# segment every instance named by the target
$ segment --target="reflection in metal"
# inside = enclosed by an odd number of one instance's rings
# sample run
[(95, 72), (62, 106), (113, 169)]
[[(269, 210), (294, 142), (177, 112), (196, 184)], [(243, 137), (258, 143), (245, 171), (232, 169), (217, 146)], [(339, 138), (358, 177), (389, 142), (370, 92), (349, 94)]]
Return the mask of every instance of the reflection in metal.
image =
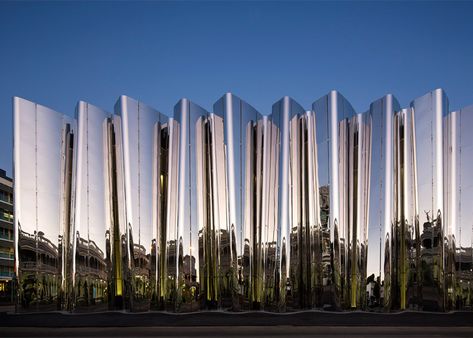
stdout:
[(391, 94), (373, 102), (365, 113), (357, 114), (347, 100), (334, 90), (313, 103), (310, 112), (287, 96), (272, 105), (272, 114), (264, 116), (230, 92), (217, 100), (211, 113), (186, 99), (179, 100), (171, 119), (138, 101), (121, 95), (112, 114), (84, 102), (78, 102), (76, 120), (20, 98), (13, 99), (14, 126), (15, 256), (18, 311), (68, 310), (78, 312), (109, 310), (189, 312), (210, 309), (233, 311), (262, 310), (282, 312), (309, 309), (435, 310), (470, 309), (473, 301), (471, 208), (473, 201), (472, 165), (473, 143), (468, 131), (473, 127), (473, 107), (449, 113), (447, 95), (439, 89), (413, 101), (408, 109), (402, 109)]
[(127, 263), (126, 269), (127, 297), (128, 306), (131, 311), (145, 311), (150, 310), (152, 303), (155, 308), (160, 308), (161, 298), (158, 294), (161, 269), (159, 265), (161, 253), (157, 250), (163, 248), (159, 243), (159, 236), (165, 233), (162, 222), (163, 202), (165, 196), (163, 184), (166, 171), (165, 167), (166, 147), (166, 122), (159, 112), (142, 103), (125, 96), (121, 96), (115, 107), (115, 112), (121, 117), (122, 133), (125, 198), (126, 221)]
[(317, 145), (315, 141), (315, 115), (312, 111), (307, 112), (297, 103), (289, 97), (285, 97), (273, 105), (272, 118), (275, 124), (279, 126), (280, 134), (279, 150), (280, 154), (279, 169), (279, 186), (278, 197), (280, 230), (279, 249), (280, 265), (279, 310), (284, 311), (289, 309), (312, 308), (316, 306), (322, 287), (322, 238), (320, 228), (317, 171)]
[[(372, 141), (369, 216), (369, 236), (368, 275), (372, 274), (380, 278), (373, 283), (380, 283), (384, 275), (384, 298), (387, 305), (391, 300), (392, 288), (391, 277), (392, 279), (391, 266), (399, 261), (391, 262), (393, 258), (391, 245), (394, 204), (394, 163), (393, 126), (394, 114), (400, 110), (399, 104), (394, 96), (389, 94), (371, 103), (369, 111), (372, 121)], [(369, 306), (379, 306), (379, 295), (372, 295), (367, 301)], [(384, 257), (387, 262), (382, 262)], [(393, 298), (398, 299), (398, 295)]]
[(111, 118), (110, 114), (81, 100), (77, 105), (76, 116), (78, 123), (76, 180), (74, 217), (72, 228), (72, 292), (71, 292), (73, 308), (77, 311), (108, 310), (111, 296), (110, 291), (117, 288), (108, 284), (112, 280), (111, 271), (110, 239), (113, 234), (111, 192), (109, 177), (109, 154), (111, 150), (111, 146), (108, 135), (110, 130)]
[(256, 131), (257, 121), (261, 119), (261, 115), (252, 107), (237, 96), (227, 93), (213, 105), (213, 110), (215, 115), (223, 119), (224, 129), (225, 160), (226, 174), (227, 197), (229, 240), (227, 244), (231, 269), (227, 271), (230, 277), (228, 291), (232, 296), (232, 308), (246, 310), (258, 308), (259, 304), (256, 300), (256, 293), (253, 287), (253, 281), (257, 279), (256, 267), (257, 263), (255, 254), (257, 250), (255, 237), (257, 233), (256, 211)]
[(176, 247), (177, 264), (176, 311), (194, 311), (200, 309), (228, 308), (233, 305), (237, 283), (236, 276), (236, 261), (234, 243), (235, 237), (230, 228), (228, 214), (226, 159), (223, 116), (209, 112), (186, 99), (182, 99), (175, 107), (174, 116), (179, 132), (179, 141), (174, 148), (170, 148), (170, 152), (177, 155), (178, 175), (176, 185), (172, 187), (177, 193), (177, 230)]
[(23, 99), (17, 97), (13, 99), (14, 134), (14, 170), (15, 184), (14, 189), (15, 211), (15, 270), (17, 282), (17, 311), (44, 311), (57, 310), (67, 307), (67, 297), (70, 254), (69, 237), (69, 222), (71, 215), (71, 198), (73, 157), (76, 120), (45, 107)]
[(473, 178), (471, 174), (473, 170), (473, 139), (470, 135), (473, 125), (473, 106), (468, 106), (458, 111), (450, 112), (444, 119), (445, 146), (444, 150), (446, 155), (444, 160), (445, 170), (444, 175), (446, 194), (446, 211), (448, 211), (448, 222), (450, 226), (446, 229), (449, 248), (446, 253), (446, 281), (448, 289), (447, 308), (461, 310), (471, 309), (473, 305), (473, 252), (472, 248), (473, 240), (473, 230), (471, 222), (473, 210)]
[(338, 92), (333, 91), (312, 104), (317, 118), (316, 133), (318, 160), (319, 165), (318, 170), (320, 209), (320, 217), (322, 232), (323, 289), (321, 299), (323, 308), (362, 308), (365, 302), (365, 285), (367, 262), (367, 238), (371, 144), (371, 116), (367, 113), (357, 115), (349, 102)]
[(392, 310), (417, 309), (419, 305), (419, 289), (420, 285), (419, 278), (420, 258), (418, 203), (416, 151), (415, 144), (414, 116), (411, 109), (403, 109), (396, 114), (393, 125), (394, 153), (393, 164), (394, 195), (393, 218), (391, 225), (386, 224), (385, 249), (385, 306)]
[(443, 90), (438, 89), (414, 100), (411, 104), (413, 138), (414, 156), (414, 183), (417, 195), (417, 210), (415, 210), (420, 234), (420, 238), (416, 241), (420, 246), (420, 283), (421, 305), (424, 310), (443, 310), (445, 306), (445, 251), (446, 240), (445, 235), (445, 227), (449, 225), (445, 223), (444, 213), (443, 170), (443, 118), (448, 112), (448, 100)]

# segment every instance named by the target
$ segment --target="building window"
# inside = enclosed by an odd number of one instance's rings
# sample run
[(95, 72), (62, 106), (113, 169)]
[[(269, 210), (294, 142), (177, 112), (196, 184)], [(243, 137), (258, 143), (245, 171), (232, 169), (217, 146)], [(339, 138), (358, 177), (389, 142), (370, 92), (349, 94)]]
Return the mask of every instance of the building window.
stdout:
[(10, 259), (13, 260), (14, 258), (13, 248), (0, 248), (0, 258), (6, 259)]
[(13, 277), (13, 267), (5, 266), (0, 266), (0, 277)]
[(13, 231), (9, 229), (3, 228), (0, 227), (0, 238), (9, 240), (13, 240)]
[(12, 204), (13, 204), (13, 197), (12, 193), (11, 193), (4, 191), (0, 191), (0, 200), (7, 203)]
[(0, 209), (0, 219), (9, 222), (13, 222), (13, 214), (10, 212), (6, 210), (2, 209)]

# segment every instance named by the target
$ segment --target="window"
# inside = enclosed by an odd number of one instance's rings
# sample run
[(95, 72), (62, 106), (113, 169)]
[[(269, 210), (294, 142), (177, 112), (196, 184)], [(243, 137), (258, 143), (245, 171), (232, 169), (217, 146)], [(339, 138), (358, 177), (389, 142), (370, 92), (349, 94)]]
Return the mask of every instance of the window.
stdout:
[(0, 238), (9, 240), (13, 240), (13, 231), (9, 229), (3, 228), (0, 227)]
[(6, 259), (10, 259), (13, 260), (14, 258), (13, 248), (0, 248), (0, 258)]
[(9, 222), (13, 222), (13, 214), (10, 212), (3, 209), (0, 209), (0, 219)]
[(12, 277), (13, 275), (13, 267), (5, 266), (0, 266), (0, 276), (5, 277)]
[(7, 203), (12, 204), (13, 204), (13, 197), (12, 193), (11, 193), (4, 191), (0, 191), (0, 200)]

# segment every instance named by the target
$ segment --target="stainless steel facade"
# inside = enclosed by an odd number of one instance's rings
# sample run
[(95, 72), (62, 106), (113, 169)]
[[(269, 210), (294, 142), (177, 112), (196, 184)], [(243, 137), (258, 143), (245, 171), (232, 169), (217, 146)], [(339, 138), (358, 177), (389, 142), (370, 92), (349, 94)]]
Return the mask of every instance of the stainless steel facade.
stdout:
[(210, 112), (185, 98), (177, 103), (171, 118), (132, 98), (120, 96), (112, 114), (85, 102), (78, 102), (74, 119), (18, 97), (13, 100), (14, 127), (15, 263), (18, 311), (69, 310), (79, 312), (111, 310), (187, 312), (212, 309), (231, 311), (263, 310), (281, 312), (312, 308), (342, 310), (377, 308), (392, 311), (410, 309), (439, 311), (471, 307), (472, 230), (468, 223), (469, 204), (473, 203), (469, 170), (471, 141), (467, 133), (472, 107), (449, 113), (447, 95), (439, 88), (414, 101), (404, 110), (391, 94), (372, 103), (367, 111), (359, 114), (340, 93), (333, 91), (315, 101), (309, 111), (288, 96), (273, 104), (271, 115), (264, 115), (230, 92), (221, 97)]
[[(379, 277), (378, 285), (384, 279), (384, 301), (391, 309), (392, 291), (391, 273), (392, 266), (402, 261), (400, 256), (392, 252), (392, 228), (394, 213), (394, 153), (393, 128), (395, 113), (400, 111), (399, 103), (393, 95), (388, 94), (370, 104), (369, 113), (372, 119), (372, 142), (370, 188), (369, 221), (369, 262), (371, 269), (368, 273)], [(374, 296), (372, 302), (380, 302)], [(400, 299), (397, 294), (394, 299)]]
[(319, 168), (318, 172), (320, 207), (320, 217), (322, 232), (323, 293), (321, 306), (328, 307), (354, 309), (363, 307), (365, 302), (365, 283), (367, 266), (369, 186), (371, 147), (371, 115), (367, 113), (356, 114), (349, 102), (339, 92), (331, 91), (330, 93), (314, 102), (312, 108), (317, 118), (316, 129)]
[(70, 236), (72, 177), (74, 149), (76, 134), (76, 121), (68, 116), (56, 112), (48, 108), (20, 98), (14, 98), (13, 103), (14, 131), (14, 198), (16, 202), (14, 207), (15, 233), (15, 270), (18, 288), (17, 294), (18, 310), (38, 311), (57, 310), (68, 306), (67, 302), (68, 278), (70, 274), (70, 252), (69, 248)]

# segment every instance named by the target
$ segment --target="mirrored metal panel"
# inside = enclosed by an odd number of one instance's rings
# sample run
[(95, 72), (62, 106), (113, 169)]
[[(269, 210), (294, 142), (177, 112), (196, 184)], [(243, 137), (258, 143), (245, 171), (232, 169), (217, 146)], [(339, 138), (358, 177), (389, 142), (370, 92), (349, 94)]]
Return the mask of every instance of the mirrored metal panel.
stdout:
[(126, 270), (128, 286), (127, 305), (131, 311), (148, 311), (152, 305), (160, 308), (158, 292), (159, 270), (157, 255), (159, 223), (163, 220), (161, 215), (162, 209), (161, 201), (164, 194), (163, 188), (164, 174), (161, 169), (161, 156), (165, 151), (162, 146), (163, 130), (166, 121), (159, 112), (138, 101), (126, 96), (121, 96), (115, 107), (115, 112), (121, 117), (122, 131), (126, 218), (127, 262)]
[(255, 182), (256, 172), (255, 162), (256, 154), (256, 125), (261, 116), (254, 108), (233, 94), (227, 93), (213, 105), (214, 114), (223, 117), (224, 129), (224, 140), (226, 156), (225, 160), (227, 187), (229, 237), (230, 261), (231, 259), (230, 269), (226, 272), (234, 281), (229, 280), (227, 289), (232, 295), (232, 310), (248, 310), (259, 306), (254, 301), (253, 281), (256, 280), (256, 264), (255, 260), (256, 244), (255, 238), (256, 230), (255, 206), (256, 200), (256, 186)]
[[(390, 283), (391, 271), (392, 248), (391, 246), (394, 199), (393, 179), (394, 173), (393, 121), (395, 113), (400, 110), (399, 104), (393, 95), (389, 94), (370, 104), (369, 114), (372, 120), (372, 143), (370, 188), (368, 250), (367, 282), (369, 290), (374, 290), (367, 297), (367, 307), (375, 309), (383, 306), (381, 295), (382, 282), (384, 281), (384, 302), (389, 301), (392, 292)], [(386, 267), (383, 257), (387, 258)], [(399, 298), (396, 294), (394, 298)]]
[(114, 200), (117, 195), (113, 193), (111, 168), (117, 166), (110, 154), (114, 153), (113, 134), (113, 120), (111, 114), (86, 102), (80, 101), (76, 109), (76, 116), (78, 123), (77, 152), (77, 166), (75, 176), (75, 193), (74, 210), (72, 226), (72, 245), (73, 249), (72, 260), (72, 310), (79, 312), (101, 311), (120, 307), (121, 269), (118, 269), (119, 278), (113, 278), (113, 261), (121, 260), (120, 256), (115, 257), (112, 248), (113, 239), (115, 235), (114, 225), (117, 221), (114, 217)]
[(337, 91), (332, 91), (313, 103), (312, 108), (317, 117), (316, 133), (317, 147), (318, 151), (320, 218), (322, 230), (323, 270), (323, 286), (321, 306), (325, 308), (347, 308), (351, 306), (348, 302), (347, 267), (348, 216), (349, 209), (348, 200), (342, 196), (343, 189), (348, 189), (348, 173), (340, 170), (348, 170), (345, 161), (349, 146), (348, 119), (355, 115), (355, 111), (348, 101)]
[(418, 309), (420, 300), (419, 295), (420, 282), (419, 277), (419, 270), (421, 266), (420, 257), (420, 240), (418, 212), (418, 200), (415, 139), (415, 132), (414, 128), (415, 122), (413, 113), (411, 109), (402, 109), (395, 115), (393, 127), (394, 154), (393, 158), (394, 166), (393, 174), (394, 188), (394, 203), (392, 207), (393, 219), (390, 226), (386, 224), (385, 241), (385, 259), (384, 264), (385, 270), (384, 281), (385, 285), (384, 289), (385, 307), (391, 310)]
[(278, 183), (279, 187), (278, 202), (279, 206), (278, 217), (280, 233), (279, 240), (279, 264), (278, 271), (280, 275), (279, 286), (279, 311), (285, 311), (304, 308), (312, 308), (319, 305), (322, 287), (322, 234), (320, 230), (317, 164), (317, 147), (315, 135), (315, 114), (311, 111), (307, 112), (297, 103), (289, 97), (285, 97), (273, 105), (272, 118), (280, 131), (280, 141), (279, 150), (280, 154)]
[(13, 101), (14, 131), (15, 233), (15, 263), (18, 293), (17, 304), (17, 311), (42, 311), (66, 309), (68, 305), (65, 293), (68, 288), (67, 282), (70, 269), (69, 223), (71, 210), (72, 174), (74, 156), (75, 120), (48, 108), (14, 96)]
[(414, 129), (415, 159), (416, 181), (418, 216), (420, 236), (420, 261), (421, 267), (420, 290), (422, 297), (420, 306), (425, 310), (442, 311), (445, 307), (446, 296), (445, 291), (445, 247), (446, 243), (445, 230), (449, 225), (445, 225), (443, 179), (443, 118), (448, 112), (448, 100), (443, 90), (438, 89), (412, 101), (411, 106), (413, 118), (412, 128)]
[(178, 209), (179, 196), (178, 191), (180, 174), (179, 170), (180, 124), (171, 117), (167, 122), (167, 127), (163, 129), (163, 147), (168, 155), (166, 161), (163, 161), (161, 168), (162, 175), (161, 188), (164, 193), (162, 204), (163, 209), (161, 221), (159, 229), (163, 229), (163, 231), (158, 231), (159, 237), (157, 252), (161, 255), (158, 257), (159, 287), (159, 300), (166, 311), (175, 311), (179, 288), (178, 279), (178, 237)]
[[(177, 240), (176, 244), (177, 270), (176, 311), (183, 312), (195, 311), (204, 308), (213, 308), (217, 306), (219, 299), (219, 248), (221, 233), (219, 229), (228, 229), (227, 220), (227, 209), (225, 205), (220, 208), (221, 197), (213, 195), (214, 185), (225, 196), (225, 186), (216, 186), (222, 178), (222, 168), (215, 168), (217, 156), (222, 156), (223, 124), (215, 118), (213, 124), (208, 118), (210, 113), (187, 99), (181, 99), (175, 107), (174, 112), (174, 118), (178, 124), (179, 134), (179, 146), (170, 150), (177, 153), (178, 157), (177, 167), (178, 173), (177, 182)], [(220, 163), (225, 163), (225, 158), (219, 158)], [(211, 144), (214, 140), (218, 144)]]
[(448, 220), (446, 231), (448, 247), (446, 251), (446, 285), (448, 292), (446, 306), (448, 310), (467, 310), (472, 308), (473, 260), (472, 246), (473, 242), (471, 219), (473, 200), (473, 185), (471, 173), (473, 169), (473, 140), (470, 135), (473, 124), (473, 106), (468, 106), (458, 111), (454, 111), (444, 117), (445, 163), (444, 173), (445, 189), (445, 207)]

